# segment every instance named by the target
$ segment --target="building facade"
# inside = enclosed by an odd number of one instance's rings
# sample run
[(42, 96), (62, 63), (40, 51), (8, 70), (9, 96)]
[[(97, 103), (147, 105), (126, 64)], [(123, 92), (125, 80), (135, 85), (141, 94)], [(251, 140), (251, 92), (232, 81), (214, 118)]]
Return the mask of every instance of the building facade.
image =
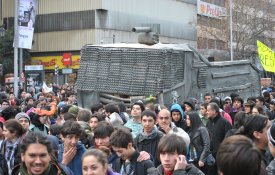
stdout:
[[(37, 12), (32, 50), (32, 64), (42, 64), (47, 73), (52, 73), (51, 77), (53, 77), (54, 66), (58, 65), (59, 69), (66, 68), (71, 68), (75, 71), (79, 68), (80, 54), (81, 47), (87, 44), (128, 43), (137, 43), (137, 34), (132, 32), (132, 27), (143, 26), (152, 26), (154, 31), (160, 34), (160, 42), (165, 43), (188, 43), (196, 48), (197, 44), (197, 34), (196, 25), (197, 27), (196, 2), (193, 0), (132, 0), (131, 1), (117, 0), (113, 1), (109, 0), (57, 0), (37, 0)], [(3, 22), (8, 28), (13, 26), (13, 10), (14, 2), (10, 0), (2, 0), (3, 12), (2, 18)], [(65, 55), (71, 55), (71, 66), (65, 66), (62, 61)]]

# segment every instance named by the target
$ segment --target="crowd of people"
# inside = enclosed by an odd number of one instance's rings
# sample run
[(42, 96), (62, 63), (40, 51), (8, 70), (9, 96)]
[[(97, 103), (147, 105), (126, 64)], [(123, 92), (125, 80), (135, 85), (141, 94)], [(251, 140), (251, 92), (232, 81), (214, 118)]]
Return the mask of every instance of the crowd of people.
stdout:
[(275, 99), (272, 94), (273, 88), (264, 88), (262, 95), (245, 99), (234, 92), (225, 98), (216, 97), (209, 93), (204, 94), (202, 103), (196, 103), (193, 98), (187, 99), (181, 103), (175, 103), (168, 107), (150, 102), (135, 101), (127, 111), (124, 102), (115, 102), (104, 105), (100, 103), (91, 106), (91, 109), (83, 109), (77, 105), (76, 93), (70, 88), (64, 88), (47, 93), (42, 90), (37, 94), (31, 94), (25, 91), (21, 92), (18, 98), (11, 93), (7, 94), (3, 92), (0, 95), (0, 175), (119, 175), (225, 175), (270, 175), (275, 174), (275, 125), (273, 121), (275, 117)]

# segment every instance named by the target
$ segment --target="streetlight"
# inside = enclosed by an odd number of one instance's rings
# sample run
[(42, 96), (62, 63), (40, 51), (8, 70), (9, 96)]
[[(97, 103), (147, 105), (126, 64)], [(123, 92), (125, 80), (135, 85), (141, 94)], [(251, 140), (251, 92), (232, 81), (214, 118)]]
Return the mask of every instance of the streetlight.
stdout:
[(232, 0), (229, 1), (230, 5), (229, 3), (230, 13), (230, 57), (232, 62), (233, 60), (233, 30), (232, 27), (233, 29), (232, 22), (232, 15), (233, 17), (232, 10)]
[(0, 27), (0, 37), (4, 37), (6, 32), (7, 31), (3, 28), (5, 27)]

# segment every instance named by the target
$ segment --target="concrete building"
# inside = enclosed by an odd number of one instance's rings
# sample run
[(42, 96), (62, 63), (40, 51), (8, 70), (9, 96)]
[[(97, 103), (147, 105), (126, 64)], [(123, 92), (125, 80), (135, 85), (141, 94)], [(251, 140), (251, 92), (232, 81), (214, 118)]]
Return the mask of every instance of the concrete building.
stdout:
[[(122, 0), (59, 0), (37, 0), (37, 14), (35, 26), (35, 31), (33, 40), (32, 55), (33, 64), (43, 64), (45, 70), (50, 73), (46, 78), (51, 79), (53, 76), (54, 65), (58, 65), (59, 69), (66, 68), (62, 63), (63, 55), (71, 55), (72, 63), (68, 68), (72, 68), (76, 71), (79, 66), (80, 51), (82, 46), (86, 44), (118, 43), (122, 42), (129, 43), (133, 43), (137, 42), (137, 34), (131, 31), (133, 27), (140, 26), (153, 26), (154, 31), (160, 34), (160, 42), (165, 43), (188, 43), (192, 46), (197, 47), (197, 34), (196, 25), (197, 27), (196, 2), (193, 0), (135, 0), (128, 1)], [(2, 19), (4, 24), (9, 28), (13, 26), (14, 0), (2, 0)], [(62, 75), (59, 79), (61, 84), (65, 81)]]
[[(232, 56), (236, 59), (247, 59), (253, 57), (254, 60), (258, 60), (257, 53), (256, 40), (260, 40), (271, 48), (275, 48), (275, 0), (265, 0), (261, 1), (253, 0), (232, 0), (232, 17), (233, 43), (232, 41), (234, 55)], [(198, 12), (197, 25), (198, 49), (203, 55), (211, 60), (217, 61), (220, 60), (230, 60), (230, 23), (229, 19), (230, 15), (229, 10), (230, 0), (197, 0)], [(245, 40), (249, 38), (249, 40)]]

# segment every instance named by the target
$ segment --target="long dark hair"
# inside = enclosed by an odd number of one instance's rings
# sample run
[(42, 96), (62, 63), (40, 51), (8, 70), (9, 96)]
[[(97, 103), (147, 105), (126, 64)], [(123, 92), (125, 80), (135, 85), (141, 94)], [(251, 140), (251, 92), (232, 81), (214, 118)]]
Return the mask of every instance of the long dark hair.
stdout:
[(246, 136), (253, 140), (256, 139), (253, 134), (254, 132), (255, 131), (262, 132), (262, 130), (266, 127), (268, 120), (269, 119), (265, 116), (260, 114), (255, 114), (257, 115), (253, 115), (249, 116), (243, 126), (239, 128), (239, 132), (238, 130), (237, 134), (241, 134)]
[(46, 146), (48, 152), (51, 157), (52, 157), (53, 148), (52, 147), (51, 142), (47, 139), (48, 138), (41, 133), (39, 132), (30, 132), (25, 138), (21, 144), (20, 147), (20, 152), (24, 154), (30, 145), (33, 144), (39, 143), (40, 144)]
[(202, 122), (198, 113), (194, 111), (190, 111), (192, 112), (187, 112), (186, 116), (187, 115), (189, 116), (190, 124), (190, 130), (188, 131), (192, 132), (199, 128), (199, 127), (204, 126)]

